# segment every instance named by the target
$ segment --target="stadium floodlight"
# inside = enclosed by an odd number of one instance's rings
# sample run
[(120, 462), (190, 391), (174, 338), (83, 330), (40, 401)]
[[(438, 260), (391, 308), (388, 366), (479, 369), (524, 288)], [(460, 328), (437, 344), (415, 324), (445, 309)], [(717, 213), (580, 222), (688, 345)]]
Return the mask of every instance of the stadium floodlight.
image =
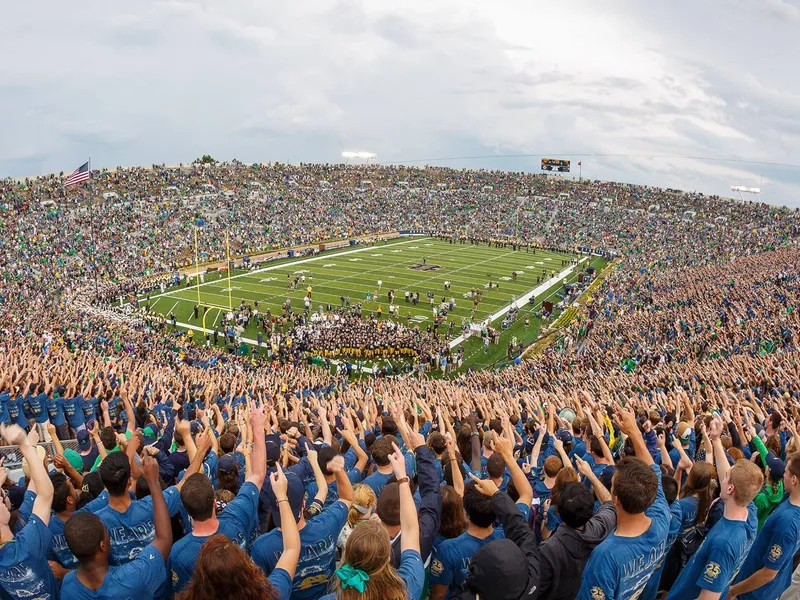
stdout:
[(369, 152), (359, 151), (357, 152), (349, 151), (342, 152), (342, 156), (347, 162), (351, 159), (360, 159), (364, 160), (368, 163), (369, 161), (377, 158), (377, 154)]
[(743, 194), (751, 194), (755, 196), (759, 202), (761, 201), (760, 196), (761, 190), (760, 188), (734, 185), (730, 189), (734, 192), (738, 193), (741, 200), (743, 203), (745, 200)]

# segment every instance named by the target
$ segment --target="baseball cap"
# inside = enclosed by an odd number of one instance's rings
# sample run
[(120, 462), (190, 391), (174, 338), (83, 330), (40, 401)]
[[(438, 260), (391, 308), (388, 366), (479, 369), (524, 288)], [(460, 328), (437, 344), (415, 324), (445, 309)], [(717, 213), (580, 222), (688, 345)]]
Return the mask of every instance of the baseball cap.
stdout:
[(158, 430), (157, 426), (151, 424), (147, 426), (142, 430), (142, 434), (144, 439), (144, 443), (147, 445), (154, 443), (157, 439), (158, 435)]
[(772, 481), (777, 482), (783, 478), (785, 470), (785, 463), (770, 453), (766, 458), (766, 463), (769, 470)]
[(85, 450), (90, 448), (91, 444), (89, 433), (85, 430), (80, 430), (77, 434), (77, 440), (78, 446), (81, 450)]
[(265, 435), (267, 464), (275, 464), (280, 458), (280, 449), (281, 443), (280, 436), (276, 434)]
[[(509, 539), (498, 539), (484, 545), (475, 553), (469, 565), (469, 574), (467, 578), (467, 585), (470, 590), (480, 593), (481, 598), (485, 595), (497, 600), (516, 600), (525, 596), (527, 591), (536, 585), (529, 581), (528, 561), (523, 551)], [(502, 581), (502, 586), (497, 585)]]
[(233, 473), (235, 468), (237, 465), (236, 457), (231, 453), (227, 453), (220, 457), (218, 463), (218, 471), (226, 473)]
[[(298, 476), (290, 472), (285, 473), (288, 482), (287, 495), (292, 512), (295, 517), (295, 521), (298, 521), (303, 506), (303, 502), (305, 494), (305, 489), (302, 482)], [(271, 485), (268, 490), (268, 495), (270, 510), (273, 522), (279, 528), (281, 524), (280, 513), (280, 507)]]
[(67, 447), (64, 451), (64, 456), (69, 463), (78, 473), (82, 472), (84, 467), (83, 460), (79, 453)]
[(682, 441), (686, 441), (690, 439), (691, 432), (691, 428), (689, 424), (685, 422), (680, 422), (677, 427), (676, 432), (676, 436), (682, 440)]
[(557, 432), (557, 438), (563, 443), (572, 443), (573, 439), (572, 435), (567, 431), (562, 429)]

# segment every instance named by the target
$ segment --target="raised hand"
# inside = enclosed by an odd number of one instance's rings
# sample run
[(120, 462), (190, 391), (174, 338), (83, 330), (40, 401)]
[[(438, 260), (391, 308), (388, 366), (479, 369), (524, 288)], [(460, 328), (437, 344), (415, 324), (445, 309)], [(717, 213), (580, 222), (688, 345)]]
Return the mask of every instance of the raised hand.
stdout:
[(577, 456), (575, 456), (575, 463), (578, 470), (581, 474), (588, 478), (593, 472), (591, 467), (588, 462)]
[(484, 480), (477, 477), (472, 473), (467, 473), (471, 479), (475, 482), (475, 486), (478, 491), (482, 494), (490, 497), (494, 495), (499, 492), (499, 489), (495, 483), (491, 479)]
[(317, 463), (318, 458), (318, 452), (314, 448), (314, 446), (310, 444), (306, 444), (305, 449), (307, 456), (308, 460), (312, 465)]
[(336, 455), (332, 460), (327, 463), (326, 467), (328, 471), (334, 474), (344, 470), (345, 463), (344, 458), (340, 455)]
[(617, 423), (621, 431), (629, 437), (638, 433), (638, 426), (635, 414), (630, 409), (618, 408), (616, 412)]
[(493, 443), (493, 450), (501, 455), (505, 459), (511, 458), (513, 461), (513, 446), (512, 442), (507, 439), (500, 436), (495, 436)]
[(151, 456), (145, 456), (142, 461), (142, 473), (146, 481), (152, 485), (160, 485), (159, 480), (159, 469), (158, 462)]
[(29, 439), (22, 428), (15, 424), (4, 425), (6, 424), (0, 424), (0, 434), (9, 445), (23, 446), (29, 444)]
[(404, 456), (397, 445), (394, 443), (392, 444), (394, 452), (388, 456), (388, 458), (393, 469), (394, 474), (397, 480), (399, 480), (406, 477), (406, 465)]
[(275, 496), (278, 501), (286, 500), (288, 491), (288, 481), (280, 464), (277, 464), (277, 470), (269, 476), (272, 490)]
[(719, 440), (723, 429), (723, 424), (722, 420), (718, 415), (714, 415), (714, 416), (709, 424), (708, 430), (708, 434), (711, 440)]

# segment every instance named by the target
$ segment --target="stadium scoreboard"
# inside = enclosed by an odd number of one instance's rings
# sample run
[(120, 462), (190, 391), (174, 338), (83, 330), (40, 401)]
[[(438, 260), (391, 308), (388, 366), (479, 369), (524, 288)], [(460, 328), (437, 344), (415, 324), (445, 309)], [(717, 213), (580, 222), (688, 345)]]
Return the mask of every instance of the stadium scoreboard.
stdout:
[(541, 170), (544, 171), (570, 172), (570, 160), (542, 158), (541, 163)]

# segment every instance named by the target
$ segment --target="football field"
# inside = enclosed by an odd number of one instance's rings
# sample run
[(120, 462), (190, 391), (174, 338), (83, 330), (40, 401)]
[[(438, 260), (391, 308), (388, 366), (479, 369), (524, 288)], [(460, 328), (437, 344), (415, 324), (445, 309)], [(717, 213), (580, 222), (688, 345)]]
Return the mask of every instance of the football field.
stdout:
[[(433, 309), (427, 294), (434, 293), (434, 306), (438, 306), (444, 296), (448, 303), (452, 297), (456, 303), (443, 325), (453, 320), (457, 333), (463, 317), (470, 318), (473, 309), (472, 290), (482, 289), (482, 299), (473, 315), (473, 321), (480, 322), (545, 282), (543, 274), (559, 273), (568, 267), (568, 261), (578, 256), (536, 249), (531, 251), (454, 243), (427, 237), (402, 237), (393, 240), (323, 252), (313, 257), (280, 260), (268, 263), (250, 271), (234, 270), (229, 280), (226, 273), (208, 275), (199, 288), (200, 304), (208, 307), (204, 325), (211, 331), (219, 323), (231, 303), (234, 309), (244, 300), (248, 305), (258, 300), (260, 315), (270, 309), (274, 315), (280, 315), (282, 306), (289, 297), (293, 311), (303, 311), (307, 288), (311, 287), (311, 309), (341, 307), (343, 298), (353, 306), (360, 302), (364, 317), (382, 308), (382, 318), (390, 318), (388, 292), (393, 289), (400, 314), (395, 319), (424, 327), (434, 324)], [(198, 287), (193, 282), (188, 287), (184, 284), (150, 296), (151, 310), (166, 315), (174, 312), (178, 322), (202, 327), (202, 310), (199, 319), (193, 319), (193, 309), (198, 300)], [(420, 301), (415, 305), (404, 300), (405, 291), (418, 292)], [(242, 335), (254, 339), (257, 333), (255, 324), (251, 324)], [(295, 289), (287, 287), (287, 283), (304, 276)], [(445, 281), (450, 281), (450, 290), (445, 290)]]

